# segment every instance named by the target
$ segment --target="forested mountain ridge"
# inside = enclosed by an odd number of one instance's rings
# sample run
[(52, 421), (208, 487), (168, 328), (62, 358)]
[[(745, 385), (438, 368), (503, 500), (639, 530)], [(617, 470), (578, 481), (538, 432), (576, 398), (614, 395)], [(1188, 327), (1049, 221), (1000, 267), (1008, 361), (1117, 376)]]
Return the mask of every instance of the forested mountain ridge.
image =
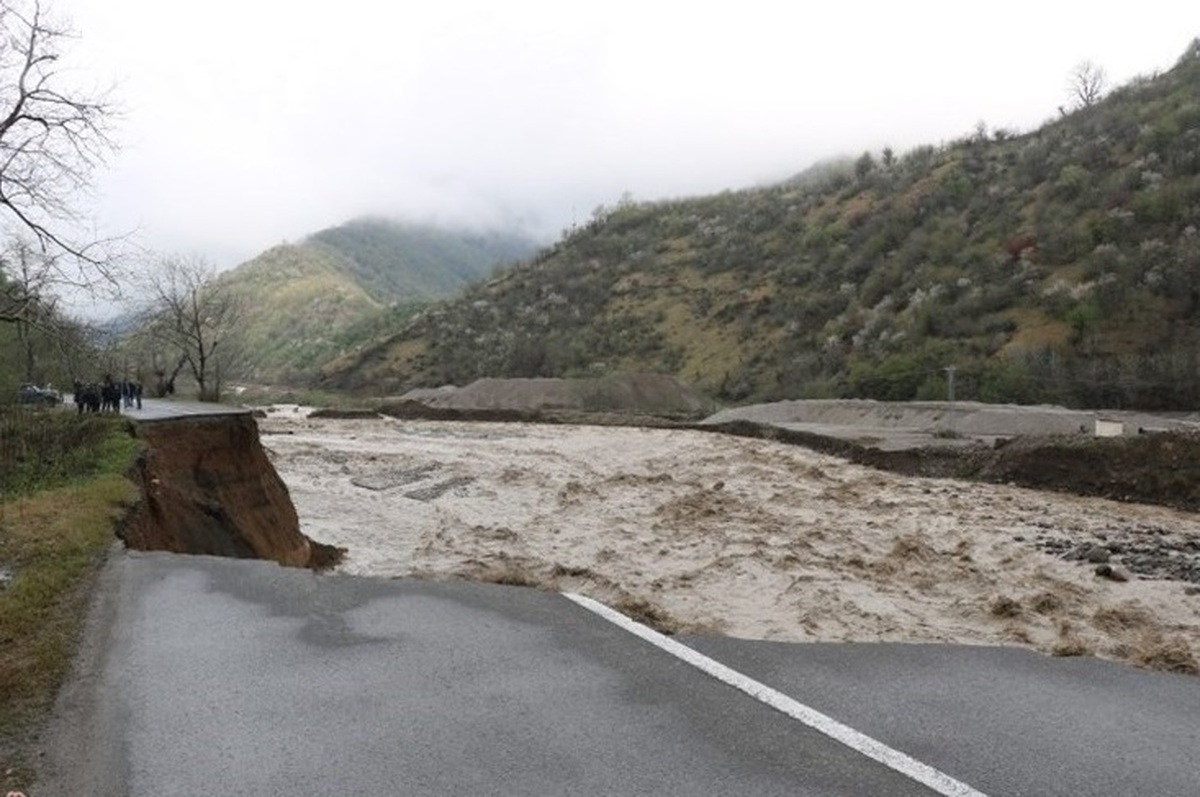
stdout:
[(946, 397), (947, 368), (955, 368), (959, 398), (1101, 406), (1196, 407), (1200, 394), (1200, 39), (1169, 72), (1134, 81), (1027, 134), (980, 128), (962, 140), (903, 153), (872, 153), (766, 188), (609, 208), (538, 256), (423, 312), (394, 334), (340, 358), (324, 369), (323, 385), (391, 394), (418, 385), (463, 384), (481, 376), (560, 376), (646, 369), (674, 374), (728, 402), (826, 395), (901, 399)]
[(456, 231), (380, 219), (357, 219), (308, 236), (302, 243), (278, 245), (218, 277), (218, 284), (240, 299), (237, 328), (229, 343), (236, 351), (229, 356), (228, 371), (238, 378), (257, 382), (298, 384), (312, 377), (317, 366), (384, 328), (393, 328), (427, 302), (451, 295), (496, 269), (534, 251), (534, 243), (516, 233)]
[(512, 263), (532, 255), (538, 246), (529, 238), (516, 233), (493, 231), (484, 232), (454, 229), (375, 218), (361, 218), (309, 235), (304, 243), (328, 247), (342, 256), (340, 267), (375, 300), (382, 302), (425, 300), (450, 296), (495, 271), (499, 265)]
[(218, 284), (238, 299), (239, 309), (237, 329), (233, 338), (238, 351), (231, 368), (240, 378), (258, 382), (301, 382), (312, 370), (313, 363), (329, 359), (340, 352), (341, 334), (368, 318), (382, 313), (386, 307), (348, 277), (340, 254), (322, 247), (282, 244), (264, 252), (253, 259), (218, 277)]

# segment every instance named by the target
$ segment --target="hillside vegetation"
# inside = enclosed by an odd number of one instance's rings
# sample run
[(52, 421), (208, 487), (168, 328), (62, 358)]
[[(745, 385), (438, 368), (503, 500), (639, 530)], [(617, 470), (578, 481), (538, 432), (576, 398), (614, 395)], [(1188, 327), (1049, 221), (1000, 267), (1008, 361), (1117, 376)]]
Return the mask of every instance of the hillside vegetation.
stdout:
[(237, 354), (230, 365), (239, 378), (259, 382), (299, 384), (312, 376), (317, 365), (349, 350), (352, 342), (370, 339), (382, 330), (393, 329), (426, 303), (453, 294), (504, 264), (534, 251), (533, 243), (515, 234), (453, 231), (376, 219), (359, 219), (312, 235), (304, 243), (279, 245), (219, 277), (219, 281), (242, 300), (236, 340)]
[(340, 269), (357, 283), (368, 295), (380, 302), (426, 300), (450, 296), (495, 271), (498, 267), (524, 259), (535, 251), (536, 245), (528, 237), (511, 232), (458, 230), (375, 218), (359, 218), (308, 236), (306, 244), (327, 247), (341, 255)]
[(220, 277), (240, 299), (242, 310), (237, 339), (242, 361), (238, 369), (241, 377), (255, 381), (284, 382), (304, 377), (313, 362), (327, 359), (338, 353), (339, 335), (383, 311), (384, 305), (370, 296), (339, 267), (336, 253), (319, 247), (286, 244), (275, 247)]
[(72, 378), (82, 376), (88, 378), (101, 367), (91, 344), (91, 332), (81, 323), (66, 317), (51, 296), (41, 294), (37, 286), (29, 286), (3, 272), (5, 263), (0, 263), (0, 406), (16, 401), (18, 387), (22, 384), (53, 385), (64, 388), (70, 385)]
[(1200, 39), (1170, 71), (1122, 86), (1103, 99), (1021, 135), (980, 125), (974, 134), (942, 146), (924, 146), (898, 156), (889, 150), (826, 166), (772, 187), (654, 203), (625, 203), (598, 211), (593, 220), (538, 256), (421, 313), (393, 334), (340, 357), (323, 370), (324, 386), (382, 394), (485, 377), (579, 376), (633, 370), (671, 373), (725, 401), (844, 396), (896, 399), (946, 398), (951, 366), (959, 399), (1159, 408), (1196, 406), (1200, 388)]

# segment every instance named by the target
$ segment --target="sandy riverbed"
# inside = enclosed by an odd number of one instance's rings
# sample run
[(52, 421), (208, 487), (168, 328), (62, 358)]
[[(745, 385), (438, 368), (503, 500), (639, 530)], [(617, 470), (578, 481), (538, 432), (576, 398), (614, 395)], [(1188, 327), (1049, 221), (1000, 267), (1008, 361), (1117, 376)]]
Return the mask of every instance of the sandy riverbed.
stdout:
[(308, 419), (302, 408), (281, 407), (260, 421), (264, 442), (290, 491), (307, 536), (349, 549), (342, 571), (363, 575), (485, 578), (581, 592), (674, 627), (760, 639), (796, 641), (936, 641), (978, 644), (1018, 644), (1061, 655), (1093, 654), (1161, 669), (1192, 671), (1200, 654), (1200, 588), (1182, 581), (1133, 578), (1122, 582), (1096, 575), (1096, 563), (1066, 559), (1053, 552), (1145, 538), (1185, 545), (1200, 538), (1200, 516), (1185, 512), (992, 485), (898, 476), (783, 444), (683, 430), (362, 419)]

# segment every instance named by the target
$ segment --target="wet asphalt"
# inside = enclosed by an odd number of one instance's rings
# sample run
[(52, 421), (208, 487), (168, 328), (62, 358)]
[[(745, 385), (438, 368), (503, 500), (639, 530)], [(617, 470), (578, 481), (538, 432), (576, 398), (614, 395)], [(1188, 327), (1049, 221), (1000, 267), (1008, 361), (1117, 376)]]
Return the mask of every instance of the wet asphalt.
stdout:
[[(185, 417), (250, 414), (251, 410), (245, 407), (209, 402), (169, 399), (158, 399), (144, 398), (141, 407), (135, 405), (127, 406), (123, 403), (119, 413), (135, 421), (159, 421)], [(66, 394), (64, 398), (63, 409), (74, 412), (78, 411), (71, 394)]]
[[(77, 672), (62, 694), (39, 795), (533, 795), (929, 795), (935, 791), (739, 692), (555, 593), (496, 585), (320, 575), (263, 562), (117, 551), (104, 571)], [(1200, 778), (1200, 680), (1150, 673), (1090, 659), (1052, 659), (1022, 650), (921, 645), (787, 644), (686, 636), (677, 640), (950, 776), (987, 795), (1196, 795)]]

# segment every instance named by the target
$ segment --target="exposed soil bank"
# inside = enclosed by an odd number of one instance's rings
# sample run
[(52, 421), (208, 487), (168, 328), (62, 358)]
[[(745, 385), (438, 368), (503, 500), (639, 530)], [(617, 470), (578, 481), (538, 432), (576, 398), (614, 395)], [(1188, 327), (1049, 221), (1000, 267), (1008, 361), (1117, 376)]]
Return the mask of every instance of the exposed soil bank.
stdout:
[(262, 449), (256, 422), (248, 413), (139, 422), (133, 423), (133, 434), (147, 445), (131, 476), (140, 485), (142, 497), (118, 533), (128, 547), (137, 550), (163, 550), (171, 552), (273, 560), (282, 565), (322, 569), (334, 565), (341, 559), (341, 549), (313, 541), (300, 532), (298, 518), (287, 488)]

